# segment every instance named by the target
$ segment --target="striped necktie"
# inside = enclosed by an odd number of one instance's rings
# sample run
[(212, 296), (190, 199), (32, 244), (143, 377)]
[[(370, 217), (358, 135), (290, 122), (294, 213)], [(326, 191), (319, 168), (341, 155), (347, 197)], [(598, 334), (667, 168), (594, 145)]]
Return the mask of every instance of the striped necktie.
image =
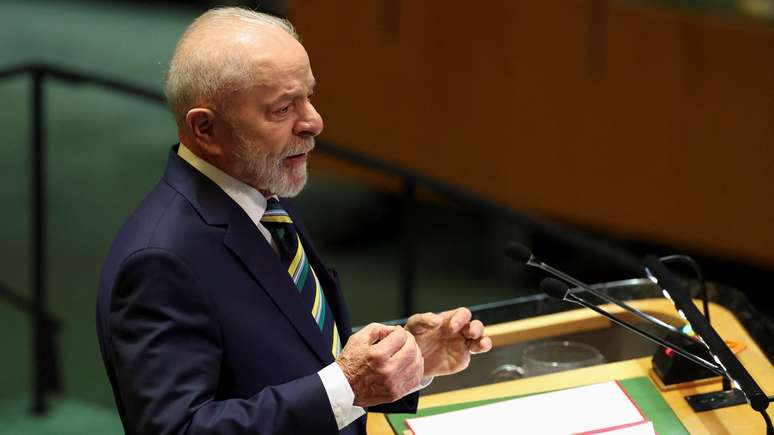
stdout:
[(316, 322), (325, 340), (329, 344), (334, 359), (338, 356), (342, 348), (337, 327), (327, 300), (318, 278), (308, 259), (294, 224), (292, 220), (276, 198), (269, 198), (267, 202), (266, 210), (260, 221), (270, 232), (278, 248), (281, 262), (288, 271), (289, 275), (298, 291), (304, 305)]

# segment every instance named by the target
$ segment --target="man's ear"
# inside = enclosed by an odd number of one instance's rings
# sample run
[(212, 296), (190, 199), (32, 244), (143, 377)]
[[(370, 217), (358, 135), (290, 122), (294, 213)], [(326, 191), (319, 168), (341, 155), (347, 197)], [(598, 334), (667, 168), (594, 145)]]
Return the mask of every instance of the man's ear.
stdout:
[(223, 124), (217, 122), (216, 114), (213, 110), (206, 108), (193, 108), (187, 112), (185, 120), (188, 131), (191, 138), (196, 144), (190, 144), (197, 147), (205, 154), (212, 157), (222, 156), (223, 150), (215, 135), (222, 132), (216, 132), (216, 128), (223, 128)]

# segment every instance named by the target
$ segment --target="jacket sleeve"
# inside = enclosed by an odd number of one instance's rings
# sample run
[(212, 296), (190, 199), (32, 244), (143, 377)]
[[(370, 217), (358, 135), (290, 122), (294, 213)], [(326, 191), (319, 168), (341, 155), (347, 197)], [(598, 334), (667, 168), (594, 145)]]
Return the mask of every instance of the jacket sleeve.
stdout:
[(420, 392), (417, 391), (402, 398), (394, 402), (370, 407), (368, 409), (369, 412), (389, 413), (416, 413)]
[(267, 386), (250, 398), (215, 400), (220, 369), (222, 336), (205, 292), (198, 285), (193, 271), (177, 256), (162, 249), (145, 249), (132, 255), (124, 262), (113, 286), (109, 317), (111, 353), (118, 389), (117, 396), (124, 408), (123, 422), (128, 434), (211, 434), (338, 433), (337, 425), (320, 378), (316, 373), (279, 385)]

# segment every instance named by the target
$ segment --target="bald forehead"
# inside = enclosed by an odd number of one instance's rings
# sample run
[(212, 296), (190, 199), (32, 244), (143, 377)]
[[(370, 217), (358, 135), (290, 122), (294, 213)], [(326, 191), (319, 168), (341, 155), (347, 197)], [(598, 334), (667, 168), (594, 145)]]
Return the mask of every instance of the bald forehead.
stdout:
[(202, 17), (190, 26), (181, 38), (180, 45), (190, 49), (214, 51), (226, 49), (262, 49), (300, 47), (300, 43), (288, 32), (274, 23), (257, 21), (242, 17), (220, 16)]
[(260, 22), (240, 17), (216, 17), (194, 23), (181, 39), (181, 48), (186, 51), (196, 51), (200, 53), (206, 53), (214, 60), (226, 53), (239, 56), (259, 72), (280, 69), (308, 67), (309, 60), (303, 47), (294, 37), (278, 25), (268, 22)]

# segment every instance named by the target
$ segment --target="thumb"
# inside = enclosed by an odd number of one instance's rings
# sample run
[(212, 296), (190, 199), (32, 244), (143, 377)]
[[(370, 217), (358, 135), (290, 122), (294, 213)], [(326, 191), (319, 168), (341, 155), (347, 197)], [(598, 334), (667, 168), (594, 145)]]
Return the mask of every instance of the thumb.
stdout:
[(382, 339), (388, 335), (396, 328), (394, 327), (376, 323), (370, 323), (364, 327), (349, 339), (357, 337), (358, 341), (361, 341), (367, 344), (372, 344)]
[(443, 318), (441, 315), (430, 312), (417, 314), (410, 317), (407, 322), (407, 329), (413, 334), (421, 334), (429, 330), (432, 330), (440, 327), (443, 322)]

